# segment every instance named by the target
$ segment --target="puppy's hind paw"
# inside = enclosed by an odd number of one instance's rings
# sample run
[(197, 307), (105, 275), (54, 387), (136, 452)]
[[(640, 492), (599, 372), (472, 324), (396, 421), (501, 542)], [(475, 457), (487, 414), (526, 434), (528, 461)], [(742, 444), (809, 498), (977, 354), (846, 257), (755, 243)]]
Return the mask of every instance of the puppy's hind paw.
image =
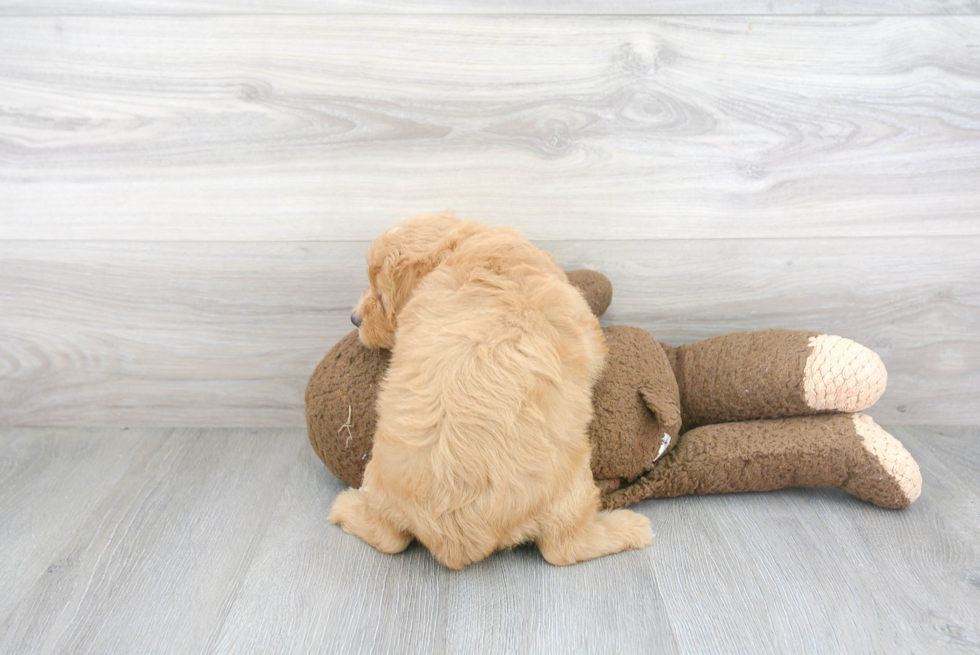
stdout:
[(601, 512), (598, 519), (605, 529), (607, 537), (612, 543), (613, 547), (618, 546), (618, 550), (637, 550), (642, 549), (653, 544), (653, 535), (649, 518), (633, 511), (621, 509), (608, 512)]
[(363, 510), (364, 501), (357, 489), (348, 489), (337, 496), (331, 509), (328, 515), (328, 520), (332, 523), (341, 526), (355, 518), (359, 512)]
[(371, 508), (364, 498), (364, 492), (356, 489), (349, 489), (338, 496), (328, 516), (329, 521), (342, 527), (344, 531), (360, 538), (381, 552), (392, 554), (399, 553), (405, 550), (413, 539), (412, 535), (401, 530), (377, 511)]
[(627, 550), (638, 550), (654, 543), (649, 519), (632, 511), (620, 509), (611, 511), (600, 512), (587, 522), (578, 524), (573, 531), (559, 530), (542, 535), (538, 540), (538, 546), (546, 561), (554, 565), (563, 566)]

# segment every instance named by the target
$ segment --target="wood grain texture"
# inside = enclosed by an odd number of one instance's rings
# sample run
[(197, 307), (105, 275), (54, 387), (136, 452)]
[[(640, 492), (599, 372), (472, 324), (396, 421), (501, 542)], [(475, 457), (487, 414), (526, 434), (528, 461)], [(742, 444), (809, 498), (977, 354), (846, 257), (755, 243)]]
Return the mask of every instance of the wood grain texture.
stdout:
[[(0, 649), (4, 652), (147, 652), (189, 652), (207, 650), (228, 612), (228, 597), (235, 592), (259, 538), (268, 527), (268, 514), (276, 505), (289, 465), (309, 448), (296, 433), (245, 431), (211, 433), (193, 430), (135, 431), (129, 434), (85, 432), (79, 438), (142, 442), (148, 446), (108, 494), (99, 480), (85, 491), (101, 495), (101, 501), (66, 538), (60, 549), (46, 552), (53, 565), (33, 572), (36, 581), (4, 618), (0, 632)], [(23, 503), (17, 513), (35, 512), (34, 503)], [(71, 516), (56, 508), (53, 514), (73, 520)], [(78, 468), (85, 470), (90, 462), (77, 461)], [(40, 493), (30, 500), (45, 501)]]
[(0, 579), (4, 593), (0, 595), (0, 621), (14, 609), (14, 599), (23, 597), (33, 585), (47, 576), (57, 577), (59, 570), (74, 563), (74, 553), (64, 548), (88, 516), (98, 509), (115, 487), (147, 453), (154, 441), (102, 430), (4, 430), (0, 435), (0, 547), (5, 564)]
[[(654, 546), (565, 568), (550, 567), (532, 547), (500, 553), (459, 573), (444, 569), (417, 543), (396, 557), (381, 554), (325, 521), (334, 497), (344, 488), (311, 453), (304, 430), (0, 430), (0, 443), (18, 445), (3, 451), (1, 471), (19, 471), (25, 485), (17, 501), (0, 500), (0, 525), (20, 525), (42, 505), (51, 536), (61, 527), (61, 539), (38, 540), (26, 561), (11, 556), (11, 541), (0, 541), (0, 577), (7, 592), (0, 608), (3, 652), (159, 652), (640, 653), (810, 653), (873, 652), (976, 653), (980, 648), (980, 544), (976, 519), (980, 498), (974, 469), (980, 461), (980, 428), (906, 428), (893, 430), (919, 461), (924, 477), (923, 496), (905, 511), (882, 510), (835, 490), (799, 490), (647, 501), (633, 508), (651, 518), (657, 536)], [(76, 498), (61, 505), (56, 476)], [(93, 472), (112, 470), (112, 479), (101, 482)]]
[[(303, 393), (308, 376), (327, 350), (352, 328), (348, 314), (366, 283), (364, 256), (368, 243), (235, 243), (8, 242), (0, 244), (0, 423), (10, 425), (197, 425), (304, 426)], [(538, 242), (567, 269), (586, 267), (605, 272), (614, 284), (614, 299), (603, 323), (641, 326), (673, 346), (734, 331), (779, 327), (817, 330), (850, 337), (878, 351), (889, 369), (888, 391), (870, 412), (880, 423), (914, 423), (926, 421), (969, 424), (980, 419), (975, 399), (980, 395), (980, 256), (980, 237), (915, 239), (720, 240), (604, 242)]]
[[(269, 531), (223, 626), (217, 650), (221, 652), (400, 652), (437, 653), (598, 652), (645, 653), (653, 643), (664, 653), (677, 652), (674, 636), (648, 563), (641, 557), (622, 556), (617, 562), (593, 562), (568, 569), (557, 569), (544, 564), (536, 549), (525, 547), (508, 553), (505, 558), (489, 558), (457, 576), (440, 565), (417, 543), (398, 558), (388, 558), (324, 522), (334, 497), (343, 487), (312, 454), (294, 468)], [(617, 635), (616, 645), (608, 642), (609, 635)]]
[(6, 17), (0, 23), (0, 239), (199, 240), (364, 240), (409, 213), (449, 208), (496, 224), (517, 224), (536, 239), (596, 239), (978, 235), (980, 198), (980, 17), (647, 18), (632, 16), (303, 16)]
[(393, 0), (334, 0), (328, 3), (317, 0), (291, 0), (284, 2), (269, 0), (140, 0), (137, 4), (130, 0), (4, 0), (0, 5), (0, 16), (49, 15), (114, 15), (277, 14), (332, 14), (355, 13), (386, 14), (544, 14), (713, 15), (927, 15), (980, 14), (980, 4), (975, 0), (800, 0), (774, 2), (767, 0), (610, 0), (600, 3), (590, 0), (568, 0), (558, 3), (548, 0), (416, 0), (410, 3)]
[[(978, 428), (956, 429), (917, 426), (889, 428), (918, 462), (923, 474), (923, 493), (913, 506), (917, 515), (900, 515), (900, 520), (884, 524), (867, 519), (873, 515), (861, 503), (853, 502), (852, 513), (841, 512), (839, 504), (824, 502), (817, 506), (822, 521), (840, 544), (840, 556), (855, 572), (856, 586), (863, 585), (868, 591), (868, 602), (878, 625), (888, 625), (891, 641), (883, 650), (905, 651), (918, 642), (922, 646), (912, 651), (975, 653), (980, 651), (980, 617), (977, 610), (980, 587), (977, 577), (980, 542), (978, 538), (978, 500), (976, 484), (960, 484), (975, 469), (980, 451), (972, 440), (980, 439)], [(898, 605), (882, 600), (893, 593), (895, 581), (919, 578), (915, 592)], [(884, 579), (875, 569), (886, 561), (890, 571), (889, 579)], [(937, 593), (944, 597), (940, 609), (927, 599)], [(948, 446), (953, 441), (957, 455), (949, 458)]]
[(306, 380), (323, 354), (350, 328), (349, 312), (366, 282), (364, 255), (367, 244), (61, 243), (5, 243), (0, 287), (0, 418), (12, 424), (305, 425), (301, 408)]

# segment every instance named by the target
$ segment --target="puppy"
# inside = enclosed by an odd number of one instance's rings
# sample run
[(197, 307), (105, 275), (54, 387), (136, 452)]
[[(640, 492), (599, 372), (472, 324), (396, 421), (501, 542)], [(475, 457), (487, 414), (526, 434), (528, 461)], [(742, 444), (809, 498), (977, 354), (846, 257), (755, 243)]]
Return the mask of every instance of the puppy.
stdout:
[(551, 259), (511, 229), (490, 227), (445, 216), (422, 215), (408, 219), (385, 232), (371, 246), (368, 256), (369, 285), (351, 315), (364, 346), (392, 349), (390, 365), (379, 393), (377, 431), (361, 487), (338, 495), (328, 519), (385, 553), (402, 552), (415, 536), (445, 566), (458, 570), (498, 550), (533, 541), (549, 563), (562, 566), (652, 543), (649, 519), (628, 510), (599, 512), (599, 492), (592, 479), (587, 426), (592, 417), (591, 388), (602, 370), (606, 347), (599, 325), (583, 298)]

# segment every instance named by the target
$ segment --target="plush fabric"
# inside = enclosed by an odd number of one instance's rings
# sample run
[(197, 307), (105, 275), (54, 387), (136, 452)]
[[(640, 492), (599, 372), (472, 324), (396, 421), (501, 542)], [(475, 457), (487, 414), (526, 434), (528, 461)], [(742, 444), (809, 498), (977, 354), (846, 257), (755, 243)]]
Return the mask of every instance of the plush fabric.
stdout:
[[(921, 492), (921, 475), (913, 458), (897, 440), (859, 412), (871, 406), (883, 392), (887, 372), (875, 353), (849, 340), (815, 332), (775, 330), (729, 334), (678, 347), (663, 346), (648, 332), (636, 327), (618, 326), (603, 329), (609, 350), (606, 368), (592, 393), (595, 416), (589, 428), (592, 450), (591, 469), (606, 508), (619, 508), (642, 500), (682, 495), (772, 490), (789, 487), (838, 487), (859, 498), (883, 507), (906, 508)], [(370, 454), (376, 420), (374, 401), (389, 360), (388, 351), (363, 348), (354, 330), (332, 348), (314, 371), (305, 393), (308, 432), (314, 450), (335, 476), (353, 487), (359, 486)], [(592, 271), (574, 271), (568, 274), (598, 317), (609, 307), (613, 288), (606, 277)]]

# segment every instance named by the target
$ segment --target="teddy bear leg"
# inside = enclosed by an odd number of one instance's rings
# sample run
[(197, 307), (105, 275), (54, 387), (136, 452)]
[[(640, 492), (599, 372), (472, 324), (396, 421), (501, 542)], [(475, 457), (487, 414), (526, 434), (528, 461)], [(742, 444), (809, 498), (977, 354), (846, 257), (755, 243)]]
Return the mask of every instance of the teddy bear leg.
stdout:
[(585, 474), (565, 498), (553, 504), (539, 522), (539, 532), (536, 542), (545, 560), (554, 565), (564, 566), (631, 549), (641, 549), (652, 544), (653, 539), (649, 519), (642, 515), (628, 510), (599, 511), (598, 490), (593, 483), (591, 473), (586, 469)]
[(349, 489), (339, 494), (328, 516), (329, 521), (340, 526), (348, 533), (360, 538), (381, 552), (392, 554), (399, 553), (405, 550), (412, 540), (412, 535), (401, 530), (383, 515), (372, 508), (367, 498), (368, 492), (363, 489)]
[(708, 425), (693, 429), (682, 435), (676, 447), (643, 476), (631, 484), (604, 494), (603, 503), (606, 508), (623, 507), (643, 499), (707, 494), (766, 491), (794, 487), (840, 488), (857, 497), (881, 507), (902, 508), (912, 503), (921, 493), (921, 477), (917, 464), (900, 442), (862, 414), (823, 414), (811, 416), (769, 419)]
[(722, 335), (666, 351), (678, 383), (682, 405), (683, 423), (686, 428), (725, 422), (810, 415), (828, 411), (853, 412), (869, 408), (883, 393), (887, 376), (880, 358), (872, 351), (848, 339), (812, 332), (773, 329)]

